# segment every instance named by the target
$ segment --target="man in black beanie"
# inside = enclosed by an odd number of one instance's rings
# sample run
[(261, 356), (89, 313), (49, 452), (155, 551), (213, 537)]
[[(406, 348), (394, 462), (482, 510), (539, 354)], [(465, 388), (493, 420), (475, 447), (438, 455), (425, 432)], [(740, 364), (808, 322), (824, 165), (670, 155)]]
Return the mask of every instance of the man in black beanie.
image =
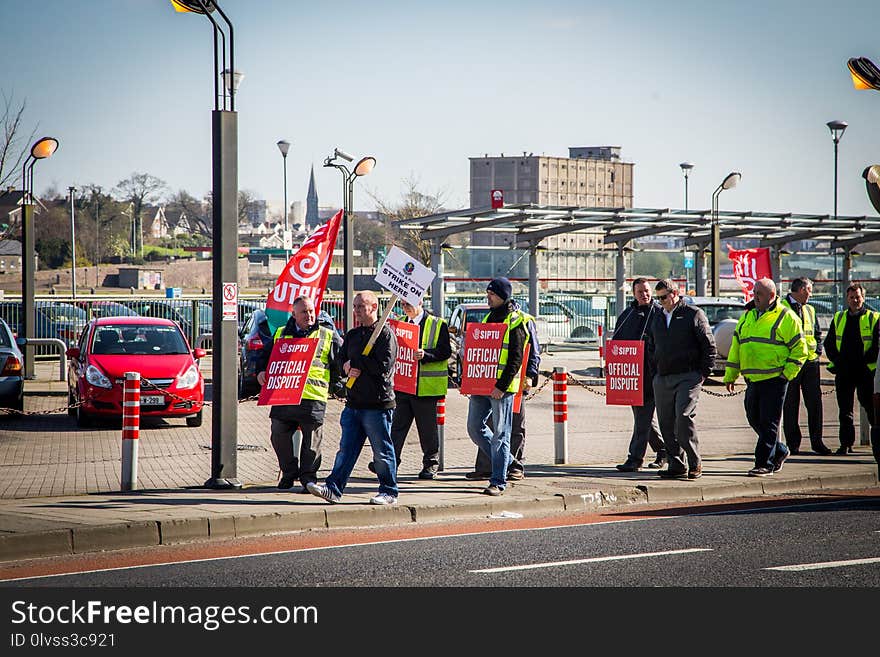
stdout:
[[(467, 427), (470, 438), (491, 461), (492, 469), (489, 485), (482, 493), (497, 496), (503, 494), (507, 483), (507, 469), (511, 461), (510, 446), (514, 397), (521, 387), (520, 377), (524, 351), (528, 338), (523, 315), (512, 307), (512, 286), (508, 278), (500, 277), (492, 280), (487, 286), (487, 300), (490, 310), (482, 323), (502, 323), (507, 325), (500, 353), (495, 385), (490, 395), (470, 395)], [(487, 422), (491, 415), (493, 429), (489, 429)]]

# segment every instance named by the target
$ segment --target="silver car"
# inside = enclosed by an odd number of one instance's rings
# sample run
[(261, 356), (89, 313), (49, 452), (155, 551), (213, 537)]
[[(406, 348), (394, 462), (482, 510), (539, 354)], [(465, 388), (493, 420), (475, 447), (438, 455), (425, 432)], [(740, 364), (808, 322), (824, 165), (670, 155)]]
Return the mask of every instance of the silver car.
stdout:
[(695, 305), (702, 309), (706, 315), (715, 338), (718, 355), (714, 373), (723, 373), (732, 341), (733, 333), (739, 319), (745, 312), (745, 304), (741, 299), (733, 297), (697, 297), (685, 296), (684, 299), (688, 304)]
[(23, 367), (23, 356), (8, 325), (4, 320), (0, 319), (0, 408), (8, 408), (22, 411), (24, 404), (23, 390), (24, 386)]

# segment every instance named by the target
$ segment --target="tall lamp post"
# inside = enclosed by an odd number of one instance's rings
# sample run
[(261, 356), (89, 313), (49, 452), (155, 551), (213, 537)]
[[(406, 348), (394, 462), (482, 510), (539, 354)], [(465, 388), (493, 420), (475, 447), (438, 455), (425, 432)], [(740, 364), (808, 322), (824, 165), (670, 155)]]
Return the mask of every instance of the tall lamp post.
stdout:
[[(33, 168), (38, 160), (49, 158), (57, 150), (59, 143), (57, 139), (50, 137), (43, 137), (34, 143), (22, 169), (22, 257), (22, 316), (20, 322), (22, 333), (25, 338), (33, 338), (35, 326), (35, 310), (34, 306), (35, 286), (35, 249), (33, 193)], [(31, 379), (35, 378), (34, 365), (34, 347), (25, 345), (25, 377)]]
[(377, 158), (370, 156), (362, 157), (351, 170), (344, 164), (335, 161), (340, 158), (351, 163), (355, 158), (336, 147), (333, 154), (325, 159), (323, 167), (334, 167), (343, 174), (343, 201), (344, 277), (344, 320), (345, 330), (352, 328), (354, 287), (353, 264), (353, 236), (352, 223), (353, 203), (353, 191), (354, 181), (358, 178), (369, 174), (375, 166)]
[(715, 297), (720, 295), (720, 247), (719, 206), (719, 197), (722, 191), (735, 187), (741, 179), (742, 174), (738, 172), (730, 172), (712, 194), (712, 221), (711, 228), (712, 248), (711, 259), (712, 293)]
[(75, 229), (75, 196), (76, 186), (69, 186), (70, 217), (71, 237), (71, 276), (71, 289), (72, 299), (76, 301), (76, 262)]
[[(243, 76), (235, 70), (233, 25), (215, 0), (170, 0), (176, 11), (205, 15), (213, 27), (214, 81), (214, 107), (212, 114), (213, 225), (212, 238), (213, 264), (212, 270), (213, 333), (212, 442), (211, 476), (204, 484), (213, 489), (241, 488), (241, 484), (237, 477), (237, 433), (238, 413), (237, 384), (237, 311), (226, 312), (225, 307), (237, 303), (238, 294), (237, 177), (237, 117), (234, 100), (238, 84)], [(227, 35), (211, 14), (216, 10), (227, 28), (229, 45), (227, 58)], [(218, 39), (222, 45), (218, 52)]]
[(291, 240), (291, 235), (289, 230), (288, 217), (287, 186), (286, 161), (290, 146), (289, 142), (285, 140), (281, 140), (277, 142), (277, 146), (283, 157), (283, 186), (284, 208), (284, 215), (283, 244), (285, 259), (285, 265), (290, 256)]
[[(833, 140), (834, 148), (834, 190), (833, 197), (834, 219), (837, 220), (838, 216), (838, 145), (848, 125), (845, 121), (833, 120), (826, 124), (830, 131)], [(837, 254), (837, 247), (832, 240), (832, 249), (834, 273), (833, 295), (834, 301), (834, 311), (836, 312), (838, 308), (838, 296), (839, 292), (838, 279)]]
[(684, 207), (686, 214), (688, 210), (688, 181), (691, 170), (696, 166), (691, 162), (687, 161), (679, 164), (680, 167), (684, 176)]

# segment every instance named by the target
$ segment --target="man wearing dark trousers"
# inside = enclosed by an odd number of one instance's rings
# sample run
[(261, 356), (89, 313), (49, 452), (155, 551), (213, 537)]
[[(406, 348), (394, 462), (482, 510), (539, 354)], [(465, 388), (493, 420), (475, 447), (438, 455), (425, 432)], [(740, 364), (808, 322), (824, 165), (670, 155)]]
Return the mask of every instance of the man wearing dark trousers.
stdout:
[(823, 352), (821, 329), (817, 321), (815, 308), (808, 303), (812, 293), (812, 280), (800, 276), (792, 281), (789, 294), (781, 300), (782, 304), (792, 310), (801, 322), (807, 349), (807, 359), (800, 371), (788, 384), (783, 411), (783, 426), (786, 443), (792, 455), (799, 455), (802, 436), (799, 421), (800, 400), (802, 395), (806, 409), (811, 448), (814, 453), (827, 456), (833, 452), (823, 443), (823, 411), (821, 395), (819, 358)]
[[(644, 380), (643, 405), (631, 407), (634, 418), (633, 430), (625, 463), (615, 466), (621, 472), (636, 472), (642, 469), (648, 445), (656, 452), (656, 458), (648, 467), (661, 468), (667, 463), (666, 451), (655, 414), (655, 403), (652, 384), (653, 372), (652, 365), (646, 354), (643, 363)], [(636, 278), (632, 284), (634, 300), (621, 314), (616, 322), (612, 340), (631, 340), (644, 341), (646, 329), (651, 318), (662, 311), (659, 305), (651, 299), (651, 290), (646, 278)]]
[(873, 431), (875, 424), (873, 404), (874, 375), (878, 354), (878, 313), (865, 307), (865, 289), (860, 283), (851, 283), (846, 291), (847, 310), (836, 312), (824, 341), (825, 352), (830, 362), (828, 370), (834, 373), (837, 402), (839, 409), (839, 436), (840, 446), (834, 454), (841, 455), (852, 453), (855, 440), (854, 415), (854, 392), (868, 417)]
[[(314, 302), (310, 297), (302, 296), (294, 300), (292, 315), (284, 327), (279, 327), (273, 337), (263, 336), (263, 348), (256, 364), (257, 380), (261, 386), (265, 384), (267, 367), (275, 340), (283, 338), (318, 338), (318, 344), (307, 375), (306, 383), (300, 405), (273, 405), (270, 411), (271, 429), (270, 440), (276, 454), (282, 475), (278, 485), (278, 489), (290, 489), (298, 478), (304, 487), (299, 492), (308, 492), (306, 486), (317, 481), (317, 473), (321, 464), (321, 452), (322, 430), (329, 393), (339, 378), (337, 359), (341, 341), (333, 328), (322, 325), (316, 319)], [(298, 445), (294, 438), (297, 431), (302, 435)]]
[[(395, 391), (396, 405), (391, 428), (391, 435), (398, 467), (401, 461), (401, 451), (414, 420), (416, 424), (423, 457), (423, 466), (417, 477), (427, 480), (436, 479), (439, 465), (439, 434), (437, 422), (437, 401), (446, 396), (448, 381), (448, 360), (451, 354), (451, 348), (448, 327), (444, 320), (426, 312), (421, 302), (415, 306), (403, 301), (404, 316), (399, 319), (419, 326), (419, 347), (416, 352), (418, 382), (416, 395)], [(371, 463), (371, 471), (375, 466)]]
[(724, 381), (729, 392), (734, 392), (735, 383), (741, 372), (747, 383), (744, 405), (749, 424), (756, 431), (755, 466), (748, 472), (749, 476), (766, 477), (781, 469), (790, 449), (779, 441), (779, 425), (789, 381), (796, 377), (807, 356), (807, 349), (800, 321), (795, 314), (777, 299), (775, 283), (765, 277), (754, 284), (754, 299), (747, 304), (747, 310), (739, 320), (734, 332), (725, 372)]
[(702, 309), (688, 304), (679, 297), (676, 283), (666, 278), (655, 285), (655, 294), (663, 311), (653, 315), (646, 332), (646, 350), (655, 367), (653, 385), (657, 414), (668, 457), (668, 468), (657, 471), (660, 477), (670, 479), (698, 479), (702, 474), (699, 444), (694, 419), (703, 382), (711, 374), (717, 353), (715, 341), (706, 316)]

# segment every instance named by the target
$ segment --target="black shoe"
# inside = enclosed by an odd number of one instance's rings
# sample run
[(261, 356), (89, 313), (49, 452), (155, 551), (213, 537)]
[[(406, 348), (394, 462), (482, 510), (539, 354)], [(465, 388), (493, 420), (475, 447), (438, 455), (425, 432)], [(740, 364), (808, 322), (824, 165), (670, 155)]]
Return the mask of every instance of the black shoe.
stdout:
[(437, 478), (437, 472), (434, 470), (429, 468), (425, 468), (418, 473), (418, 478), (424, 480), (433, 480)]
[(845, 455), (849, 453), (853, 453), (853, 451), (852, 447), (842, 446), (841, 446), (833, 453), (836, 455)]
[(640, 463), (627, 460), (625, 463), (616, 465), (616, 470), (623, 472), (637, 472), (641, 470), (641, 465)]
[(506, 479), (509, 481), (518, 481), (524, 479), (524, 470), (510, 470), (507, 472)]
[(471, 472), (465, 473), (465, 478), (469, 480), (489, 480), (491, 476), (491, 473)]
[(687, 479), (687, 471), (685, 470), (677, 471), (679, 470), (672, 470), (667, 469), (658, 471), (658, 475), (662, 478), (667, 479)]
[(787, 450), (777, 454), (773, 460), (773, 471), (777, 472), (781, 470), (785, 461), (791, 453), (791, 450)]
[(801, 454), (799, 448), (790, 447), (789, 450), (789, 455), (794, 456)]
[(660, 469), (666, 466), (668, 462), (666, 452), (660, 451), (657, 455), (654, 461), (648, 464), (648, 468), (655, 469)]
[(368, 470), (373, 473), (376, 474), (376, 471), (374, 461), (373, 463), (372, 461), (368, 463)]
[(811, 447), (812, 451), (816, 454), (824, 456), (830, 455), (833, 453), (832, 450), (822, 443), (818, 443)]
[(292, 475), (284, 475), (277, 484), (277, 488), (284, 490), (292, 488), (296, 477)]

